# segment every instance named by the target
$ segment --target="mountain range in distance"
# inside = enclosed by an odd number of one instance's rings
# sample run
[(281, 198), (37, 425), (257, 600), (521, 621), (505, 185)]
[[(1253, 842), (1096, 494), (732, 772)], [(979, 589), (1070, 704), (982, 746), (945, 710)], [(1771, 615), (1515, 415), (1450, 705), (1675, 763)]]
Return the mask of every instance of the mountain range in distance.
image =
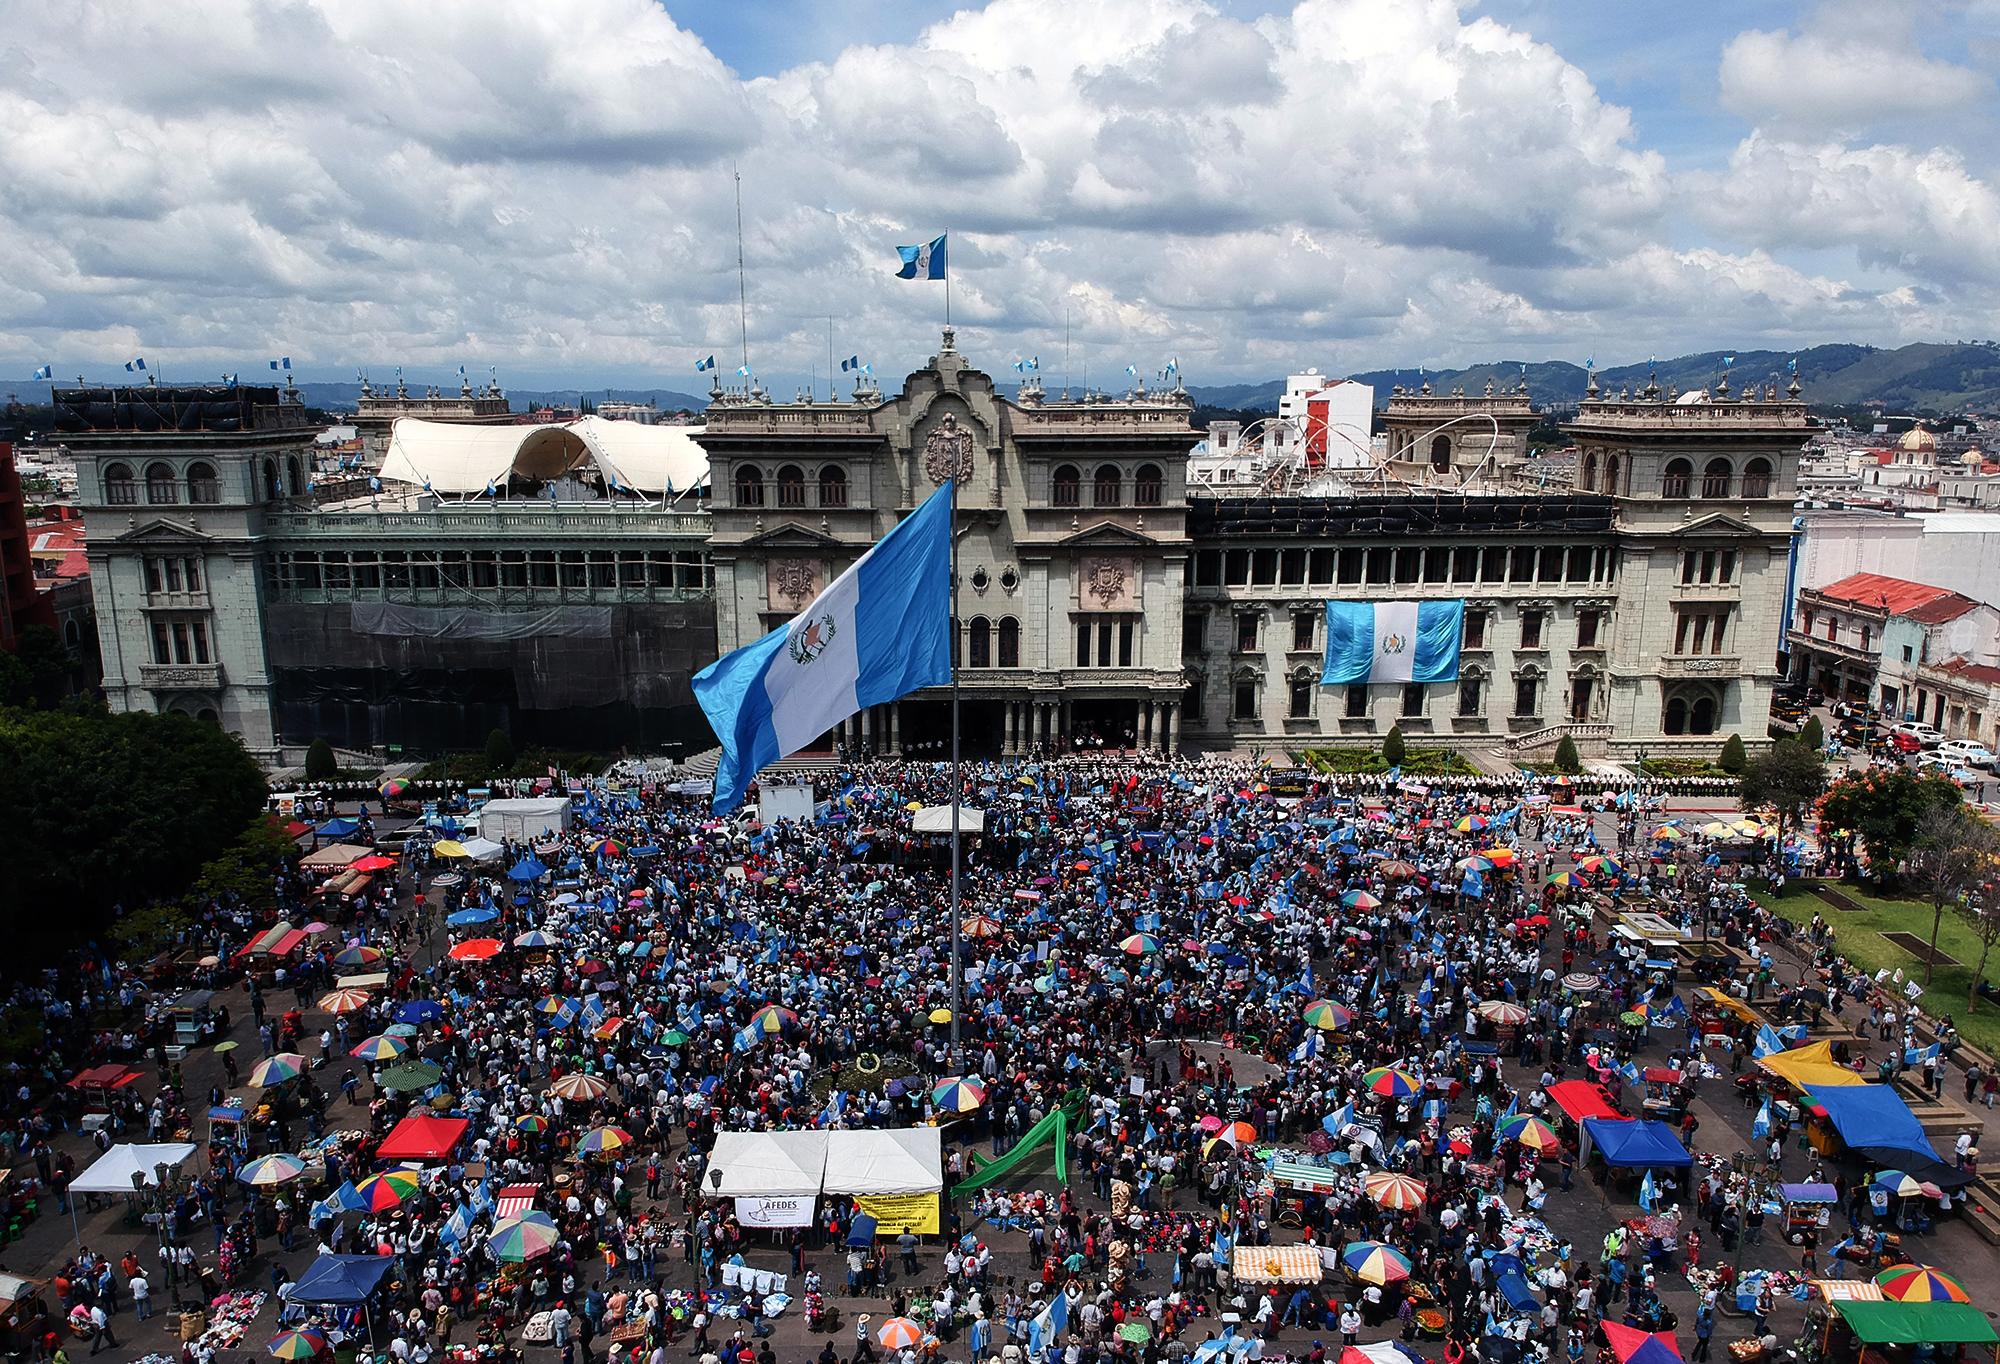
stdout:
[[(586, 401), (652, 402), (664, 416), (684, 409), (694, 412), (703, 411), (708, 403), (707, 397), (666, 389), (570, 389), (548, 390), (506, 389), (506, 395), (513, 409), (523, 413), (544, 407), (577, 409)], [(308, 406), (331, 412), (356, 410), (360, 395), (360, 385), (355, 383), (300, 382), (297, 387), (302, 399)], [(446, 388), (446, 396), (456, 396), (456, 389)], [(412, 394), (420, 394), (423, 389), (413, 385)]]
[[(1805, 402), (1816, 407), (1871, 407), (1890, 413), (1939, 415), (2000, 409), (2000, 342), (1915, 343), (1890, 350), (1851, 344), (1822, 345), (1794, 352), (1738, 351), (1729, 370), (1732, 386), (1788, 382), (1787, 362), (1796, 359)], [(1376, 406), (1386, 405), (1395, 384), (1415, 389), (1427, 380), (1438, 393), (1462, 386), (1468, 394), (1480, 394), (1489, 378), (1497, 389), (1512, 389), (1524, 376), (1537, 406), (1572, 406), (1585, 397), (1589, 371), (1566, 361), (1526, 362), (1507, 360), (1450, 370), (1389, 369), (1339, 375), (1374, 386)], [(1724, 351), (1712, 351), (1663, 359), (1651, 364), (1623, 365), (1597, 370), (1601, 393), (1614, 394), (1622, 388), (1641, 389), (1654, 375), (1663, 389), (1711, 389), (1723, 372)], [(1257, 412), (1275, 412), (1286, 381), (1279, 379), (1261, 383), (1189, 387), (1189, 394), (1202, 406)]]

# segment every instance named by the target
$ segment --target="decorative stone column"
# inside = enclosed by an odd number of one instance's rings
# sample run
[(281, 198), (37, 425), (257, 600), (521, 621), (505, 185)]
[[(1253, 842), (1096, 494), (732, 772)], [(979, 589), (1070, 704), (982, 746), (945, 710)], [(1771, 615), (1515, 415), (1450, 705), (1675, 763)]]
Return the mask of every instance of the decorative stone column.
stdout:
[(1168, 731), (1167, 751), (1170, 757), (1177, 755), (1180, 735), (1180, 711), (1181, 707), (1179, 702), (1171, 702), (1167, 704)]

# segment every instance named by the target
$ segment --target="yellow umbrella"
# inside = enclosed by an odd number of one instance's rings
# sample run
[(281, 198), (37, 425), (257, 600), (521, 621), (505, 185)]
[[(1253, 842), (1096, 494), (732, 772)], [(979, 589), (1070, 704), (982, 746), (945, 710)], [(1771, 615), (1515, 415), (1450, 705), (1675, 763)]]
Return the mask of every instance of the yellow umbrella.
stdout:
[(462, 858), (471, 855), (462, 843), (456, 840), (447, 839), (435, 842), (432, 846), (433, 854), (440, 857), (453, 858)]
[(952, 1012), (948, 1007), (939, 1006), (930, 1011), (928, 1017), (930, 1022), (934, 1024), (948, 1024), (952, 1019)]

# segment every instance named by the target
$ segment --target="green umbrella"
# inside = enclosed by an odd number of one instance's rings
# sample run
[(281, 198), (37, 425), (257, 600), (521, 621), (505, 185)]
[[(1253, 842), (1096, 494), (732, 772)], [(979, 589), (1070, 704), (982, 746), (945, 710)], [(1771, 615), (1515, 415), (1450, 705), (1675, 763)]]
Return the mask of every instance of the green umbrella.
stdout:
[(397, 1092), (411, 1092), (428, 1088), (440, 1081), (442, 1074), (441, 1067), (429, 1062), (412, 1062), (394, 1067), (383, 1072), (377, 1082), (381, 1090)]
[(661, 1040), (667, 1047), (678, 1047), (684, 1045), (691, 1040), (689, 1035), (679, 1029), (671, 1029), (662, 1036)]
[(1118, 1333), (1120, 1339), (1136, 1344), (1144, 1344), (1151, 1339), (1152, 1331), (1150, 1324), (1144, 1321), (1128, 1321), (1119, 1324)]

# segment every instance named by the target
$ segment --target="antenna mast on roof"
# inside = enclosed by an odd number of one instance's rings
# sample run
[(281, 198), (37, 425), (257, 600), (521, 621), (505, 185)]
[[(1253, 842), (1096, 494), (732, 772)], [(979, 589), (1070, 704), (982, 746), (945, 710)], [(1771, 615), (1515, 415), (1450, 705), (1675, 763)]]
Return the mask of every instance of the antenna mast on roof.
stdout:
[(747, 340), (747, 287), (744, 263), (742, 206), (740, 174), (732, 164), (735, 194), (739, 280), (739, 317), (743, 368), (748, 369)]

